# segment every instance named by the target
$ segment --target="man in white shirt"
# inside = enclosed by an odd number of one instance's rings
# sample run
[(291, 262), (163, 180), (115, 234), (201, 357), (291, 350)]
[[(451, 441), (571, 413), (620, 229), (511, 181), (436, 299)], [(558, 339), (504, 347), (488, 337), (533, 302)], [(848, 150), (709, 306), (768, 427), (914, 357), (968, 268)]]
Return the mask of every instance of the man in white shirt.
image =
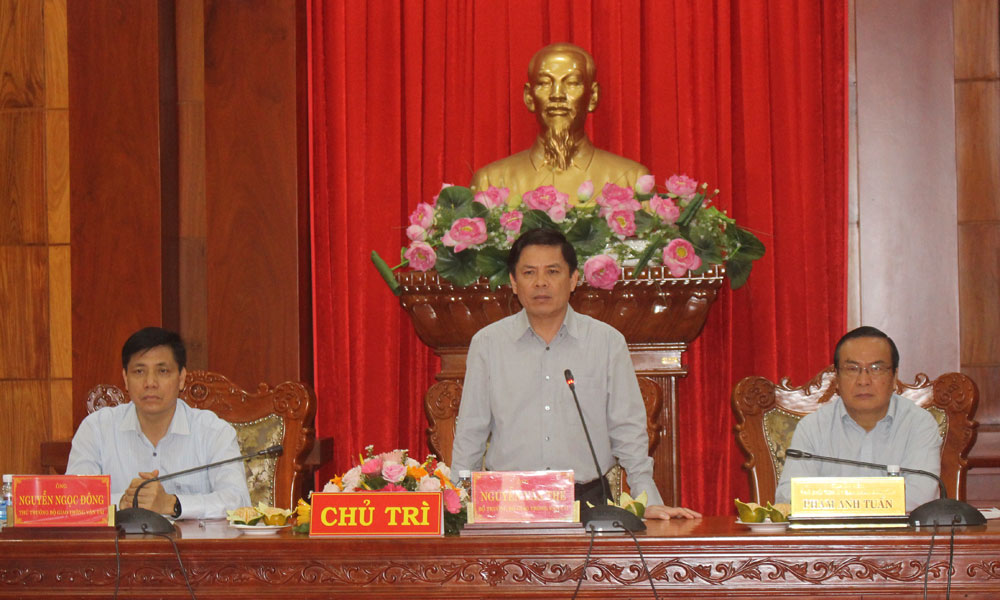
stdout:
[(566, 368), (576, 374), (579, 397), (602, 472), (610, 468), (617, 456), (626, 471), (634, 496), (646, 491), (649, 502), (645, 518), (696, 518), (699, 513), (685, 508), (664, 506), (653, 480), (653, 461), (649, 456), (645, 409), (624, 337), (610, 325), (573, 311), (568, 302), (578, 280), (576, 251), (559, 231), (538, 228), (522, 234), (512, 246), (508, 260), (512, 288), (524, 310), (481, 329), (474, 337), (470, 347), (453, 449), (452, 472), (477, 469), (484, 463), (487, 470), (574, 470), (577, 480), (577, 499), (600, 498), (601, 478), (594, 465), (575, 404), (564, 378)]
[[(789, 447), (819, 455), (880, 464), (893, 464), (940, 474), (941, 439), (936, 421), (927, 410), (894, 393), (899, 354), (894, 342), (883, 331), (865, 325), (845, 334), (835, 347), (834, 358), (839, 395), (799, 421)], [(886, 476), (883, 470), (805, 459), (787, 458), (776, 491), (776, 502), (789, 502), (792, 477)], [(935, 479), (923, 475), (905, 474), (906, 506), (908, 511), (939, 496)]]
[[(240, 450), (233, 427), (210, 411), (192, 408), (178, 397), (186, 377), (186, 351), (179, 334), (157, 327), (147, 327), (133, 334), (125, 343), (122, 350), (123, 377), (131, 402), (99, 410), (85, 418), (74, 437), (66, 474), (107, 474), (111, 476), (111, 497), (119, 497), (119, 509), (132, 507), (136, 488), (148, 479), (239, 456)], [(243, 464), (239, 461), (162, 482), (152, 482), (141, 489), (137, 506), (176, 518), (222, 518), (226, 510), (250, 505), (250, 500)]]

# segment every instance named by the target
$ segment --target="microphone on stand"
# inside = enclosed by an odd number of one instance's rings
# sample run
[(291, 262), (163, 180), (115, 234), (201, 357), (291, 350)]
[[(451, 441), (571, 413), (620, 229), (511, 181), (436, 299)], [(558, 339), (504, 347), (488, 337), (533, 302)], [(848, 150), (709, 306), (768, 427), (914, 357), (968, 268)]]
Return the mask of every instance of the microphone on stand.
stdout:
[(138, 507), (138, 497), (142, 488), (151, 482), (168, 480), (176, 477), (238, 461), (242, 461), (268, 455), (280, 455), (283, 451), (283, 446), (279, 444), (260, 451), (156, 477), (147, 480), (140, 484), (136, 490), (133, 499), (133, 507), (116, 511), (115, 516), (116, 529), (127, 534), (134, 533), (168, 533), (174, 530), (173, 524), (166, 518), (160, 514), (148, 509)]
[(564, 375), (573, 397), (594, 463), (597, 476), (601, 481), (602, 487), (602, 500), (604, 504), (592, 507), (586, 506), (581, 502), (581, 520), (586, 531), (644, 531), (646, 527), (642, 520), (636, 515), (620, 507), (606, 504), (607, 500), (611, 500), (611, 495), (608, 483), (603, 475), (575, 389), (575, 381), (570, 370), (566, 368)]
[(798, 449), (789, 448), (785, 452), (786, 457), (807, 459), (880, 469), (890, 473), (898, 471), (930, 477), (936, 480), (940, 489), (941, 498), (929, 501), (914, 509), (909, 515), (909, 524), (913, 526), (927, 526), (938, 525), (942, 526), (961, 525), (985, 525), (986, 519), (976, 508), (962, 501), (949, 499), (945, 485), (939, 476), (929, 471), (899, 466), (873, 463), (812, 454)]

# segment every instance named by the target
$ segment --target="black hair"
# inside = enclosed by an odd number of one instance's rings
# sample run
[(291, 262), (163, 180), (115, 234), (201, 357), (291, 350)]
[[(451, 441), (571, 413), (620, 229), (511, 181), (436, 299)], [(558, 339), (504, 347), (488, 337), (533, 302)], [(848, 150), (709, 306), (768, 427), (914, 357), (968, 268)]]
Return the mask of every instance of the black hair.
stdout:
[(891, 351), (891, 355), (892, 367), (894, 371), (898, 370), (899, 360), (899, 355), (898, 350), (893, 340), (886, 334), (877, 328), (869, 326), (862, 326), (848, 332), (842, 336), (836, 345), (834, 353), (834, 366), (839, 369), (840, 365), (840, 350), (842, 345), (848, 340), (862, 338), (878, 338), (887, 340)]
[(508, 271), (513, 275), (520, 255), (526, 246), (536, 245), (560, 247), (563, 257), (569, 266), (571, 275), (579, 267), (576, 252), (572, 245), (560, 231), (548, 228), (535, 228), (522, 233), (513, 244), (507, 258)]
[(135, 354), (147, 351), (153, 348), (161, 346), (168, 346), (171, 350), (179, 370), (186, 367), (186, 348), (179, 334), (159, 327), (146, 327), (134, 333), (127, 339), (122, 348), (122, 367), (127, 370), (129, 361)]

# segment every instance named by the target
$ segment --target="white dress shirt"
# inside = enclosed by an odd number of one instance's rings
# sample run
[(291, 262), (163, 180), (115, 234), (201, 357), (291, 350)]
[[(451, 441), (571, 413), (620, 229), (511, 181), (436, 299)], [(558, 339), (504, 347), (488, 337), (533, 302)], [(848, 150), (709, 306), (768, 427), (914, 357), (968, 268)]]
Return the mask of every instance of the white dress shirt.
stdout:
[[(936, 421), (929, 412), (903, 397), (893, 394), (886, 414), (871, 431), (866, 431), (849, 416), (840, 397), (836, 397), (800, 420), (793, 435), (790, 447), (814, 454), (859, 461), (893, 465), (923, 470), (939, 475), (940, 467), (941, 439)], [(792, 477), (828, 477), (887, 476), (883, 470), (804, 459), (787, 458), (776, 491), (776, 503), (790, 502), (790, 481)], [(907, 512), (939, 496), (939, 486), (933, 478), (917, 474), (904, 474)]]
[[(133, 403), (103, 408), (85, 418), (74, 436), (66, 474), (107, 474), (111, 476), (111, 498), (117, 502), (139, 472), (159, 471), (160, 476), (238, 456), (240, 452), (234, 428), (211, 411), (192, 408), (179, 398), (167, 435), (154, 447), (142, 432)], [(177, 496), (181, 504), (181, 518), (222, 518), (227, 510), (251, 505), (243, 463), (238, 461), (162, 482), (165, 492)]]
[(487, 470), (574, 470), (577, 483), (589, 482), (598, 477), (573, 398), (565, 380), (564, 371), (570, 368), (602, 472), (607, 472), (617, 457), (626, 471), (633, 497), (647, 491), (649, 505), (663, 504), (653, 479), (653, 459), (649, 457), (645, 408), (624, 336), (611, 326), (568, 308), (562, 327), (549, 345), (532, 331), (524, 310), (481, 329), (474, 337), (470, 346), (453, 450), (452, 471), (477, 470), (484, 464)]

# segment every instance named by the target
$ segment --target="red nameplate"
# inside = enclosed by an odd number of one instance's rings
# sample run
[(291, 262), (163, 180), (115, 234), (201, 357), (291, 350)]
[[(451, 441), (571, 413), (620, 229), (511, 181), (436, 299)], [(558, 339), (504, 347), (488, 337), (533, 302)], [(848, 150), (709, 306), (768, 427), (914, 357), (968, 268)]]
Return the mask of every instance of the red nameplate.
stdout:
[(511, 523), (568, 522), (577, 520), (574, 509), (574, 477), (572, 471), (550, 471), (504, 472), (488, 471), (472, 473), (472, 509), (468, 523)]
[(104, 527), (113, 525), (113, 506), (110, 510), (110, 475), (34, 475), (34, 476), (13, 476), (13, 495), (15, 511), (14, 526), (35, 527)]
[(438, 492), (342, 492), (338, 493), (313, 493), (310, 526), (310, 536), (443, 536), (442, 494)]

